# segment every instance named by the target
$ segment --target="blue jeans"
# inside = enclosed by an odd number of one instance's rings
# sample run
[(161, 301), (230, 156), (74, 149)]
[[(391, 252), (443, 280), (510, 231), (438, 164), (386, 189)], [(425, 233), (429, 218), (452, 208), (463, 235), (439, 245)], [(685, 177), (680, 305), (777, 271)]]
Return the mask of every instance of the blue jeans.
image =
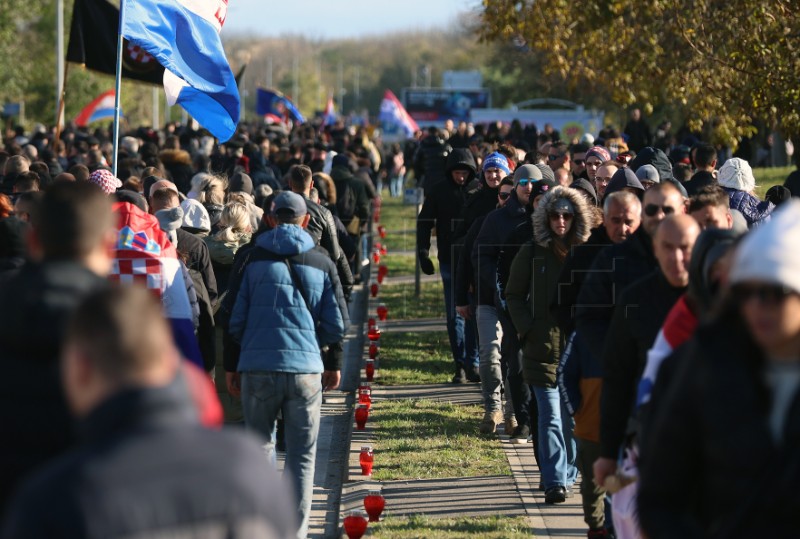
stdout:
[(538, 453), (541, 460), (539, 464), (544, 484), (547, 489), (557, 486), (568, 487), (573, 485), (577, 477), (577, 470), (575, 466), (576, 450), (575, 443), (572, 433), (574, 423), (568, 413), (563, 409), (558, 388), (531, 386), (538, 408), (538, 430), (539, 448)]
[(455, 306), (453, 303), (453, 294), (452, 265), (449, 263), (442, 263), (440, 260), (439, 267), (443, 286), (447, 329), (452, 354), (455, 362), (463, 365), (464, 349), (464, 319), (455, 312)]
[(400, 174), (390, 177), (389, 189), (391, 197), (399, 197), (403, 195), (404, 176)]
[(242, 377), (242, 405), (246, 426), (266, 439), (265, 449), (270, 462), (275, 462), (275, 434), (278, 411), (282, 412), (285, 428), (286, 457), (285, 471), (289, 473), (297, 499), (298, 521), (300, 525), (297, 537), (306, 538), (312, 501), (317, 439), (319, 431), (322, 396), (321, 375), (277, 372), (243, 372)]

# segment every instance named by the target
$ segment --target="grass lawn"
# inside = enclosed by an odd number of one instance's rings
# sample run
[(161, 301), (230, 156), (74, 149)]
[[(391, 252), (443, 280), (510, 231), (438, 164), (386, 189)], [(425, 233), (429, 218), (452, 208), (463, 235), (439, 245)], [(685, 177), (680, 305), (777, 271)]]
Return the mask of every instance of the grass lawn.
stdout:
[(445, 383), (449, 381), (453, 372), (453, 365), (447, 332), (436, 332), (404, 333), (384, 333), (381, 338), (380, 373), (375, 382), (381, 385), (426, 384)]
[(381, 402), (371, 410), (371, 421), (380, 426), (375, 431), (376, 458), (379, 462), (372, 479), (379, 481), (425, 479), (438, 479), (450, 477), (469, 477), (511, 474), (507, 459), (495, 436), (480, 434), (477, 427), (483, 412), (481, 405), (452, 404), (427, 400), (396, 400)]
[(376, 235), (375, 241), (379, 241), (386, 245), (390, 254), (394, 251), (406, 250), (411, 251), (415, 251), (416, 217), (416, 205), (403, 205), (402, 198), (394, 199), (387, 197), (382, 199), (381, 216), (381, 220), (380, 224), (384, 226), (387, 232), (387, 238), (381, 239)]
[(472, 537), (486, 539), (529, 539), (534, 535), (523, 517), (512, 517), (502, 516), (471, 518), (446, 518), (440, 519), (427, 517), (423, 515), (415, 515), (407, 518), (388, 517), (380, 522), (370, 524), (370, 537), (381, 539), (447, 539), (468, 538)]
[(774, 185), (783, 184), (787, 177), (795, 168), (793, 165), (788, 167), (762, 168), (753, 169), (754, 176), (756, 180), (756, 192), (759, 198), (763, 200), (768, 189)]
[[(419, 298), (415, 297), (413, 283), (405, 283), (381, 286), (379, 297), (380, 301), (386, 305), (389, 310), (389, 320), (405, 320), (421, 318), (445, 318), (444, 299), (443, 291), (441, 282), (421, 283), (421, 293)], [(389, 275), (392, 276), (391, 269)]]
[[(389, 270), (388, 277), (411, 276), (415, 275), (416, 257), (412, 254), (393, 254), (390, 250), (388, 255), (381, 258), (381, 262), (387, 265)], [(438, 275), (438, 260), (435, 256), (431, 258), (434, 265), (435, 275)]]

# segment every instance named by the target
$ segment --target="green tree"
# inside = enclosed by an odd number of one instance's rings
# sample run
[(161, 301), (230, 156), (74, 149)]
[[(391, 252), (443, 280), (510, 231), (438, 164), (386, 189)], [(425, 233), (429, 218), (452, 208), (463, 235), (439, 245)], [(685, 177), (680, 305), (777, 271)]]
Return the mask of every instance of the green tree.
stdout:
[(542, 72), (547, 76), (558, 75), (573, 89), (582, 89), (587, 95), (601, 89), (616, 105), (629, 106), (639, 103), (647, 113), (658, 107), (679, 111), (696, 131), (708, 126), (715, 141), (733, 144), (742, 136), (752, 134), (755, 122), (774, 125), (787, 134), (800, 132), (800, 87), (797, 83), (800, 70), (800, 13), (794, 0), (655, 0), (648, 2), (628, 0), (483, 0), (481, 35), (486, 41), (504, 43), (513, 41), (528, 48), (531, 59), (538, 58)]

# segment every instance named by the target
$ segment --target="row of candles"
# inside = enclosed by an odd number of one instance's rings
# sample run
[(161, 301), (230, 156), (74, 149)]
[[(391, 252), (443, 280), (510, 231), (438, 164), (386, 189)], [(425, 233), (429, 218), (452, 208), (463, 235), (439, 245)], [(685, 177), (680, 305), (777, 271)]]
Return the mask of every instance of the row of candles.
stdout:
[[(374, 317), (369, 317), (368, 322), (368, 329), (367, 336), (370, 343), (368, 350), (369, 356), (365, 363), (365, 381), (360, 384), (358, 390), (358, 403), (355, 414), (356, 430), (365, 430), (372, 403), (371, 394), (371, 383), (374, 379), (376, 363), (380, 349), (380, 341), (381, 331)], [(349, 539), (360, 539), (365, 533), (368, 526), (368, 520), (361, 511), (353, 511), (343, 519), (344, 530)], [(370, 522), (378, 522), (385, 505), (385, 500), (380, 491), (370, 490), (364, 499), (363, 503)], [(374, 461), (374, 454), (371, 445), (362, 445), (359, 458), (362, 475), (371, 477)], [(370, 287), (370, 294), (374, 299), (378, 296), (380, 286), (388, 273), (387, 265), (380, 265), (377, 274), (377, 283), (372, 283)], [(372, 255), (373, 262), (379, 265), (381, 256), (387, 254), (387, 248), (376, 241)], [(385, 321), (388, 316), (388, 308), (383, 304), (379, 304), (376, 310), (378, 320)], [(385, 238), (385, 228), (379, 225), (378, 230), (381, 238)]]

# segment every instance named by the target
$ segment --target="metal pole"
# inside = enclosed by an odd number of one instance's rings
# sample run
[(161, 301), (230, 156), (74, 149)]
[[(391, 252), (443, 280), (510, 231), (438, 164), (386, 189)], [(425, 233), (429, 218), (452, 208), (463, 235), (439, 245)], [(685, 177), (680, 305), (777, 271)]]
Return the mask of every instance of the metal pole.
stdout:
[(63, 129), (64, 125), (65, 93), (66, 95), (66, 81), (68, 77), (69, 64), (66, 63), (64, 73), (64, 83), (59, 100), (59, 106), (57, 114), (57, 119), (61, 119), (56, 124), (56, 133), (54, 141), (60, 140), (61, 133)]
[(270, 55), (268, 58), (266, 78), (266, 85), (267, 89), (272, 89), (273, 85), (273, 59)]
[(247, 94), (246, 85), (246, 73), (242, 72), (240, 83), (240, 117), (243, 122), (245, 120), (246, 110), (246, 98)]
[(360, 66), (356, 66), (354, 74), (354, 101), (355, 105), (354, 106), (357, 113), (360, 105)]
[(64, 121), (64, 114), (62, 104), (62, 100), (65, 78), (65, 60), (64, 37), (64, 0), (57, 0), (57, 33), (56, 72), (57, 77), (56, 86), (56, 126), (62, 125)]
[(317, 110), (323, 110), (322, 97), (323, 90), (321, 78), (321, 60), (318, 59), (316, 63), (317, 92), (316, 105)]
[(157, 86), (153, 86), (152, 91), (152, 126), (156, 131), (159, 127), (159, 89)]
[(344, 92), (343, 89), (343, 65), (341, 61), (338, 63), (337, 74), (337, 86), (338, 106), (339, 114), (344, 114), (343, 103)]
[[(418, 298), (421, 296), (421, 270), (419, 260), (419, 246), (417, 240), (417, 236), (415, 233), (415, 244), (416, 260), (417, 262), (415, 268), (415, 297)], [(417, 218), (421, 211), (421, 207), (422, 201), (420, 196), (419, 189), (417, 189), (415, 194), (416, 198), (416, 214)]]
[(298, 78), (299, 74), (299, 63), (297, 57), (293, 58), (293, 64), (292, 69), (293, 73), (292, 92), (292, 101), (294, 102), (295, 106), (299, 106), (299, 82)]
[(119, 132), (119, 128), (121, 108), (120, 102), (121, 94), (122, 61), (123, 43), (123, 36), (122, 32), (124, 17), (124, 12), (125, 0), (121, 0), (120, 3), (118, 36), (116, 66), (115, 93), (115, 101), (113, 137), (113, 157), (112, 172), (115, 177), (117, 176), (118, 166)]

